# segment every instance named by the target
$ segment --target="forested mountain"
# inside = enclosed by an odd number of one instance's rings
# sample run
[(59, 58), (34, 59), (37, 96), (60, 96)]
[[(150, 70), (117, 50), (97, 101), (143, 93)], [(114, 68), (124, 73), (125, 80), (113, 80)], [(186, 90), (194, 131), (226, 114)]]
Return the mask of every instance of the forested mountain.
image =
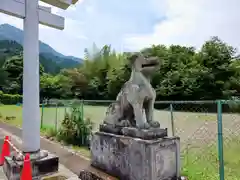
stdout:
[[(21, 45), (14, 41), (6, 40), (0, 40), (0, 61), (2, 61), (2, 64), (9, 58), (13, 57), (11, 56), (16, 56), (24, 54), (23, 53), (23, 48)], [(58, 63), (55, 59), (47, 58), (41, 52), (39, 58), (40, 62), (44, 68), (45, 72), (52, 74), (54, 74), (59, 73), (61, 69), (65, 68), (69, 68), (69, 65), (65, 66), (64, 65), (65, 62)], [(75, 63), (74, 66), (72, 63), (70, 67), (75, 67), (79, 65), (79, 63)]]
[[(222, 41), (217, 37), (214, 37), (204, 43), (201, 48), (197, 51), (193, 47), (189, 47), (177, 45), (166, 46), (161, 44), (151, 46), (141, 50), (142, 53), (151, 56), (158, 56), (161, 65), (154, 75), (152, 81), (152, 85), (156, 90), (157, 100), (206, 100), (229, 99), (239, 99), (240, 95), (240, 57), (235, 48)], [(41, 92), (40, 90), (41, 99), (46, 98), (50, 99), (54, 98), (69, 99), (74, 98), (114, 100), (124, 82), (128, 80), (131, 71), (128, 59), (130, 53), (126, 53), (120, 54), (115, 52), (111, 47), (106, 45), (100, 49), (98, 53), (92, 54), (87, 49), (85, 53), (83, 65), (74, 68), (64, 69), (56, 74), (50, 74), (49, 72), (54, 70), (47, 69), (47, 65), (50, 61), (40, 56), (40, 82)], [(22, 94), (22, 72), (23, 66), (21, 45), (13, 41), (1, 41), (0, 46), (0, 90), (7, 94)]]
[[(55, 62), (60, 69), (65, 68), (69, 68), (76, 67), (79, 63), (81, 64), (83, 60), (82, 59), (70, 56), (66, 56), (60, 53), (55, 50), (50, 46), (43, 42), (39, 41), (39, 46), (40, 56), (46, 60), (51, 60), (50, 64), (52, 64), (52, 62)], [(22, 30), (8, 24), (4, 24), (0, 25), (0, 40), (7, 40), (14, 41), (21, 45), (23, 45), (23, 32)]]

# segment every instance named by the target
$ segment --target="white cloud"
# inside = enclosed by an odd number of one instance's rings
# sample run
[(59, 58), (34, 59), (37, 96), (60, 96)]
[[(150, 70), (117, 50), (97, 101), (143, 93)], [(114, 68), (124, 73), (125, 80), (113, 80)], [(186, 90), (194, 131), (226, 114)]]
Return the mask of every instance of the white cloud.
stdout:
[[(52, 13), (60, 15), (61, 13), (61, 16), (65, 17), (65, 29), (62, 31), (47, 27), (47, 26), (40, 25), (39, 32), (39, 39), (44, 42), (48, 44), (60, 52), (67, 55), (73, 55), (81, 57), (82, 53), (83, 50), (79, 52), (79, 46), (80, 48), (81, 44), (86, 42), (87, 38), (82, 31), (82, 26), (84, 24), (80, 21), (73, 20), (69, 18), (66, 18), (65, 14), (64, 10), (60, 9), (39, 1), (39, 5), (50, 7), (52, 8)], [(7, 23), (16, 27), (20, 29), (23, 29), (23, 21), (24, 20), (0, 13), (0, 24), (2, 24)], [(65, 11), (75, 11), (76, 7), (75, 6), (77, 5), (72, 5), (74, 6), (66, 10)], [(78, 4), (82, 2), (84, 0), (79, 0)]]
[[(88, 0), (81, 3), (84, 0), (80, 0), (77, 4), (66, 10), (62, 10), (52, 6), (52, 12), (65, 17), (65, 29), (61, 31), (46, 27), (40, 25), (39, 39), (50, 45), (63, 54), (79, 56), (83, 56), (83, 48), (90, 47), (94, 41), (99, 46), (106, 44), (111, 44), (117, 51), (124, 50), (137, 50), (152, 44), (178, 44), (199, 47), (212, 36), (218, 36), (223, 40), (235, 47), (240, 47), (240, 38), (238, 34), (240, 31), (240, 0), (150, 0), (146, 1), (132, 0), (126, 4), (127, 0), (116, 0), (112, 3), (108, 0)], [(22, 29), (22, 20), (5, 15), (0, 14), (0, 23), (8, 23)], [(41, 5), (47, 5), (40, 2)]]
[(240, 47), (240, 38), (239, 34), (240, 30), (240, 1), (238, 0), (171, 0), (167, 0), (161, 1), (157, 0), (152, 1), (156, 13), (158, 8), (162, 15), (162, 11), (164, 11), (166, 19), (163, 21), (155, 25), (152, 34), (144, 34), (130, 35), (124, 39), (124, 43), (125, 47), (133, 50), (137, 50), (145, 47), (152, 44), (164, 44), (169, 45), (174, 44), (178, 44), (190, 46), (194, 46), (198, 48), (207, 40), (212, 36), (219, 36), (221, 39), (235, 47)]

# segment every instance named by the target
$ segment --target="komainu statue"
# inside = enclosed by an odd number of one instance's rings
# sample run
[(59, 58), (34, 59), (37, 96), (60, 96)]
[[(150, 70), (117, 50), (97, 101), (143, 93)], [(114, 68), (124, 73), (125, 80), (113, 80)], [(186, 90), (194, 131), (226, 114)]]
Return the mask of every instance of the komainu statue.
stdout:
[(140, 53), (136, 53), (129, 58), (131, 65), (131, 75), (129, 79), (123, 86), (116, 98), (116, 102), (111, 104), (108, 108), (104, 122), (105, 125), (109, 125), (113, 127), (135, 127), (139, 129), (159, 128), (160, 126), (159, 122), (153, 120), (153, 116), (155, 97), (156, 99), (156, 93), (152, 86), (150, 82), (152, 74), (159, 68), (159, 59), (154, 57), (149, 58)]

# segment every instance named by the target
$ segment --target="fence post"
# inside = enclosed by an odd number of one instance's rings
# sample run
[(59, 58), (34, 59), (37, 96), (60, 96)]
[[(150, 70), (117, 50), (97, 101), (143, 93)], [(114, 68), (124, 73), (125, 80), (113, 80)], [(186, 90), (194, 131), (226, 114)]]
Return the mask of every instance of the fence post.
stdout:
[(55, 131), (57, 131), (57, 123), (58, 119), (57, 121), (58, 117), (58, 103), (56, 103), (56, 110), (55, 114), (56, 112), (55, 117)]
[(175, 129), (174, 124), (173, 111), (173, 106), (171, 102), (170, 107), (170, 111), (171, 121), (172, 135), (173, 136), (175, 136)]
[(218, 147), (219, 163), (219, 172), (220, 180), (224, 180), (224, 165), (223, 148), (223, 140), (222, 123), (222, 102), (223, 101), (219, 100), (217, 102), (217, 114), (218, 130)]
[[(84, 101), (82, 98), (81, 103), (81, 121), (84, 121)], [(82, 128), (81, 131), (81, 141), (82, 141), (81, 145), (84, 145), (84, 128)]]
[(66, 106), (64, 104), (64, 118), (65, 118), (67, 110), (66, 111)]
[(44, 106), (44, 100), (42, 103), (41, 113), (42, 111), (41, 116), (41, 121), (40, 128), (43, 128), (43, 120)]
[(84, 119), (84, 100), (82, 98), (81, 105), (81, 116), (83, 117), (81, 117), (83, 121)]

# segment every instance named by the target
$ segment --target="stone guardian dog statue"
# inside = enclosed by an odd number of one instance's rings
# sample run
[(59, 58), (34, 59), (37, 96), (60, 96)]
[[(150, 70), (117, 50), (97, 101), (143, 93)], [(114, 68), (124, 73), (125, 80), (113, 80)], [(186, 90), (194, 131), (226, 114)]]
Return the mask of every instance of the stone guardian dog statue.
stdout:
[(156, 93), (150, 82), (152, 75), (159, 67), (159, 59), (154, 57), (149, 57), (151, 58), (146, 57), (140, 53), (136, 53), (129, 58), (131, 65), (131, 75), (128, 81), (124, 84), (116, 98), (116, 102), (111, 104), (108, 108), (105, 119), (104, 119), (103, 123), (107, 125), (111, 125), (114, 127), (135, 127), (139, 129), (159, 128), (160, 126), (159, 122), (153, 120), (153, 116), (155, 97), (156, 99)]

